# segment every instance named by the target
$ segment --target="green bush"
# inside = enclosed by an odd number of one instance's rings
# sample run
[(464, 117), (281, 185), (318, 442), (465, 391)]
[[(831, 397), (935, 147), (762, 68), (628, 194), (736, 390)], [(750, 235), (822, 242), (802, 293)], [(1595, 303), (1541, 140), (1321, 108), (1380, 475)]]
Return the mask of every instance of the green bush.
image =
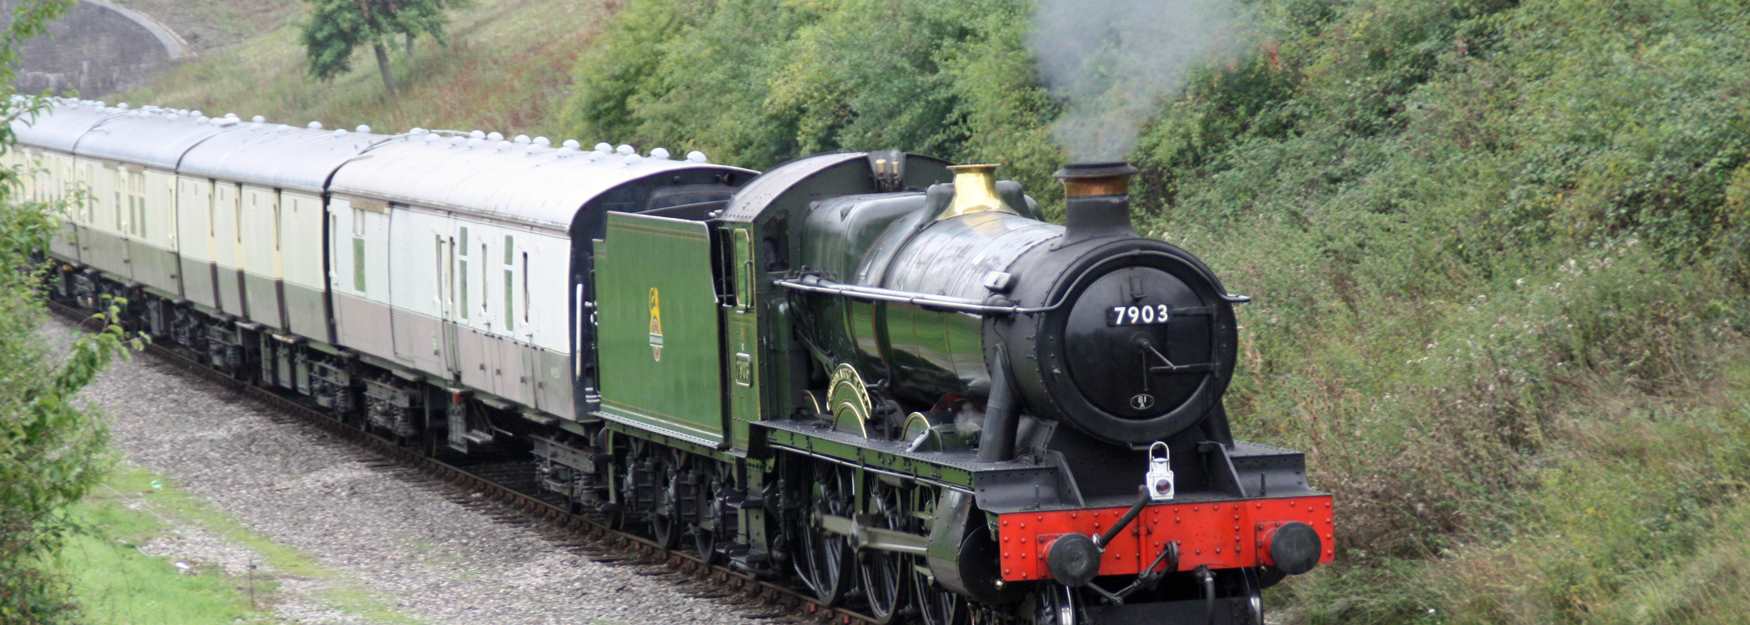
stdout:
[[(103, 332), (78, 339), (65, 355), (46, 352), (38, 329), (44, 318), (40, 270), (30, 261), (40, 256), (56, 226), (56, 207), (14, 201), (20, 171), (4, 170), (0, 172), (0, 623), (77, 623), (78, 615), (66, 584), (47, 565), (73, 528), (67, 509), (100, 480), (106, 456), (106, 430), (96, 414), (74, 402), (74, 395), (127, 346), (126, 334), (115, 325), (97, 318)], [(5, 32), (0, 33), (0, 86), (0, 117), (28, 119), (43, 108), (41, 100), (13, 101), (10, 91), (19, 46), (71, 3), (60, 0), (30, 0), (17, 4)], [(8, 125), (0, 127), (0, 151), (10, 150), (15, 140)]]
[[(1694, 544), (1730, 499), (1665, 499), (1669, 480), (1575, 481), (1550, 472), (1633, 471), (1579, 435), (1606, 421), (1590, 411), (1599, 401), (1661, 403), (1661, 397), (1710, 395), (1718, 368), (1747, 360), (1745, 173), (1750, 110), (1741, 98), (1750, 17), (1741, 6), (1700, 2), (1618, 2), (1606, 10), (1581, 2), (1431, 3), (1376, 1), (1329, 5), (1306, 23), (1289, 3), (1269, 12), (1277, 38), (1247, 65), (1202, 74), (1147, 133), (1137, 155), (1154, 215), (1146, 228), (1203, 254), (1234, 288), (1258, 297), (1243, 313), (1243, 367), (1230, 397), (1241, 432), (1309, 449), (1315, 481), (1338, 494), (1344, 559), (1355, 566), (1297, 584), (1303, 619), (1318, 622), (1611, 622), (1585, 607), (1613, 602), (1640, 576), (1677, 565), (1683, 549), (1639, 552), (1613, 547), (1629, 540), (1670, 547), (1649, 534), (1616, 531), (1666, 521), (1674, 504), (1693, 524), (1666, 534)], [(1603, 546), (1586, 558), (1521, 559), (1477, 546), (1560, 537), (1593, 536)], [(1601, 511), (1618, 530), (1594, 528), (1587, 519), (1548, 514), (1555, 503), (1586, 496), (1647, 503)], [(1660, 453), (1681, 454), (1701, 431), (1663, 428), (1641, 431)], [(1680, 404), (1666, 418), (1704, 416), (1721, 429), (1740, 431), (1750, 414), (1691, 414)], [(1728, 612), (1702, 611), (1677, 622), (1716, 619)], [(1676, 472), (1669, 478), (1686, 487), (1696, 475)]]
[[(1719, 572), (1747, 569), (1729, 542), (1704, 539), (1714, 527), (1743, 527), (1743, 506), (1707, 473), (1743, 474), (1742, 453), (1721, 451), (1694, 465), (1671, 460), (1700, 436), (1743, 436), (1750, 414), (1719, 408), (1723, 371), (1750, 361), (1750, 106), (1744, 78), (1750, 59), (1750, 5), (1694, 0), (1635, 0), (1604, 5), (1578, 0), (1252, 0), (1261, 42), (1239, 62), (1200, 68), (1146, 128), (1135, 152), (1140, 229), (1192, 249), (1218, 270), (1229, 288), (1256, 297), (1242, 312), (1241, 364), (1227, 402), (1241, 434), (1308, 450), (1314, 482), (1338, 495), (1342, 565), (1288, 585), (1294, 620), (1320, 622), (1647, 622), (1624, 602), (1640, 601), (1672, 622), (1721, 619), (1672, 587), (1634, 592), (1636, 579), (1671, 584), (1689, 553)], [(1056, 212), (1051, 172), (1063, 158), (1047, 131), (1063, 107), (1039, 86), (1026, 44), (1030, 4), (1021, 0), (793, 2), (647, 0), (628, 7), (582, 59), (568, 120), (592, 133), (637, 143), (704, 146), (719, 160), (761, 168), (815, 150), (899, 147), (965, 161), (996, 160)], [(1529, 548), (1565, 536), (1590, 539), (1587, 549)], [(1562, 511), (1572, 501), (1594, 501), (1592, 516)], [(1621, 446), (1600, 443), (1614, 429), (1626, 433)], [(1624, 406), (1656, 406), (1651, 418)]]
[(656, 0), (628, 4), (577, 63), (576, 88), (564, 114), (576, 134), (590, 140), (703, 150), (718, 161), (762, 169), (807, 153), (833, 150), (903, 148), (962, 160), (995, 161), (1049, 199), (1055, 193), (1049, 175), (1060, 159), (1049, 138), (1048, 124), (1058, 107), (1036, 83), (1025, 43), (1028, 4), (1012, 0), (982, 0), (948, 3), (925, 0), (855, 0), (839, 3), (732, 0), (709, 3)]
[(29, 266), (31, 258), (41, 252), (57, 224), (48, 206), (11, 204), (0, 210), (0, 345), (0, 483), (0, 623), (71, 623), (77, 617), (66, 587), (45, 564), (74, 529), (66, 510), (101, 479), (108, 458), (106, 429), (99, 415), (74, 401), (74, 396), (131, 343), (121, 328), (106, 321), (117, 317), (118, 306), (92, 319), (104, 331), (79, 338), (64, 355), (48, 352), (37, 329), (44, 320), (40, 271)]

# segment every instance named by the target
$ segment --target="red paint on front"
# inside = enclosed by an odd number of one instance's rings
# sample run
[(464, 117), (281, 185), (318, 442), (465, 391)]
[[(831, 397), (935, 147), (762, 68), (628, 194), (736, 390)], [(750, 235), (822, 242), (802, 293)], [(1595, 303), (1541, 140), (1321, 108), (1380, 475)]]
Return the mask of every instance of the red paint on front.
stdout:
[[(1188, 571), (1206, 565), (1213, 569), (1245, 568), (1272, 564), (1267, 547), (1273, 531), (1284, 523), (1299, 521), (1314, 528), (1322, 542), (1321, 564), (1334, 560), (1334, 536), (1333, 501), (1331, 496), (1254, 499), (1207, 502), (1171, 502), (1147, 505), (1135, 520), (1111, 541), (1103, 555), (1099, 575), (1136, 575), (1155, 558), (1170, 540), (1180, 543), (1179, 571)], [(1123, 515), (1128, 507), (1000, 514), (997, 533), (1003, 581), (1014, 582), (1049, 579), (1046, 555), (1053, 540), (1068, 533), (1100, 535)]]

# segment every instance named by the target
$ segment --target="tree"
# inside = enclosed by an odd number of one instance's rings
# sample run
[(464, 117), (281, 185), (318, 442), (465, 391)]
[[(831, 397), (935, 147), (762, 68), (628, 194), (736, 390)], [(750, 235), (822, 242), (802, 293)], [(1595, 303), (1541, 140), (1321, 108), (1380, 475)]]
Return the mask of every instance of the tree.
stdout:
[[(133, 342), (114, 322), (121, 302), (113, 302), (108, 313), (91, 318), (101, 332), (80, 337), (65, 353), (46, 349), (39, 330), (44, 314), (43, 266), (31, 261), (43, 252), (50, 236), (58, 230), (60, 207), (22, 200), (15, 195), (22, 171), (0, 167), (0, 623), (73, 623), (81, 620), (65, 581), (49, 566), (73, 526), (65, 511), (100, 481), (108, 458), (107, 431), (99, 414), (75, 401), (76, 394)], [(21, 45), (71, 5), (72, 0), (24, 0), (12, 3), (11, 19), (0, 31), (0, 154), (11, 150), (15, 142), (11, 121), (29, 121), (44, 111), (50, 101), (40, 98), (13, 98), (13, 82)]]
[(447, 10), (463, 7), (470, 0), (309, 0), (313, 11), (299, 38), (306, 47), (308, 70), (318, 80), (328, 80), (350, 70), (352, 54), (357, 47), (367, 45), (371, 47), (388, 95), (392, 98), (398, 97), (388, 52), (388, 42), (397, 34), (403, 35), (410, 59), (414, 40), (420, 33), (429, 35), (442, 44), (446, 40)]

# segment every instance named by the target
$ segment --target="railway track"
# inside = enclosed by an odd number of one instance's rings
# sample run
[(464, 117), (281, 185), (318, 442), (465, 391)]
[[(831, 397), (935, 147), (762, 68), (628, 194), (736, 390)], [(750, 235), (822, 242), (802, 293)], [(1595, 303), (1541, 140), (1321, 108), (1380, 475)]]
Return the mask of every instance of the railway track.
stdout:
[[(597, 562), (634, 568), (634, 574), (673, 580), (687, 594), (722, 602), (741, 618), (786, 623), (877, 625), (875, 619), (851, 610), (821, 604), (802, 591), (767, 581), (726, 566), (708, 563), (690, 553), (663, 548), (650, 539), (612, 528), (508, 483), (515, 476), (532, 475), (532, 463), (500, 461), (457, 466), (336, 420), (322, 411), (274, 391), (227, 376), (173, 347), (149, 342), (145, 351), (155, 358), (247, 396), (271, 409), (274, 416), (315, 428), (380, 460), (366, 464), (379, 469), (407, 471), (397, 476), (431, 480), (448, 486), (443, 495), (457, 503), (508, 525), (539, 526), (551, 531), (566, 550)], [(50, 300), (50, 310), (88, 332), (89, 312)]]

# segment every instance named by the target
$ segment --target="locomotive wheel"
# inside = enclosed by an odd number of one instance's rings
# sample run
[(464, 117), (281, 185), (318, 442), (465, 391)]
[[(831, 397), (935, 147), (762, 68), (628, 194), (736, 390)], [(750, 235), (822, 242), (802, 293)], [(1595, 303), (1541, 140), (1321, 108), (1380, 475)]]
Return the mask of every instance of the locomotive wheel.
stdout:
[(1052, 585), (1041, 592), (1038, 598), (1035, 619), (1036, 625), (1074, 625), (1081, 622), (1081, 609), (1077, 590), (1059, 585)]
[[(909, 608), (911, 581), (908, 577), (913, 558), (903, 554), (873, 549), (864, 549), (859, 560), (859, 570), (861, 582), (871, 615), (879, 623), (892, 623)], [(874, 527), (902, 531), (909, 530), (910, 517), (907, 504), (907, 495), (900, 487), (887, 484), (873, 476), (868, 482), (868, 514)]]
[[(942, 587), (936, 583), (926, 563), (914, 559), (910, 566), (913, 595), (922, 622), (928, 625), (965, 625), (970, 622), (970, 607), (965, 598)], [(914, 517), (921, 522), (926, 522), (935, 515), (937, 493), (933, 488), (921, 487), (914, 490), (915, 502), (913, 508), (916, 512)]]
[(850, 516), (855, 513), (852, 495), (851, 481), (847, 470), (824, 464), (815, 466), (813, 479), (807, 486), (807, 515), (798, 531), (800, 541), (796, 563), (799, 575), (822, 603), (835, 606), (848, 594), (853, 581), (854, 573), (846, 570), (847, 561), (854, 557), (848, 542), (844, 537), (826, 531), (818, 521), (818, 515)]
[(659, 546), (665, 549), (674, 549), (678, 544), (683, 526), (679, 518), (680, 489), (685, 488), (682, 482), (681, 459), (658, 452), (652, 460), (655, 467), (655, 500), (650, 516), (650, 524), (652, 536)]
[(920, 564), (913, 567), (912, 582), (921, 621), (927, 625), (965, 625), (970, 622), (970, 607), (964, 597), (942, 588), (936, 584), (926, 570), (917, 570), (925, 565)]

